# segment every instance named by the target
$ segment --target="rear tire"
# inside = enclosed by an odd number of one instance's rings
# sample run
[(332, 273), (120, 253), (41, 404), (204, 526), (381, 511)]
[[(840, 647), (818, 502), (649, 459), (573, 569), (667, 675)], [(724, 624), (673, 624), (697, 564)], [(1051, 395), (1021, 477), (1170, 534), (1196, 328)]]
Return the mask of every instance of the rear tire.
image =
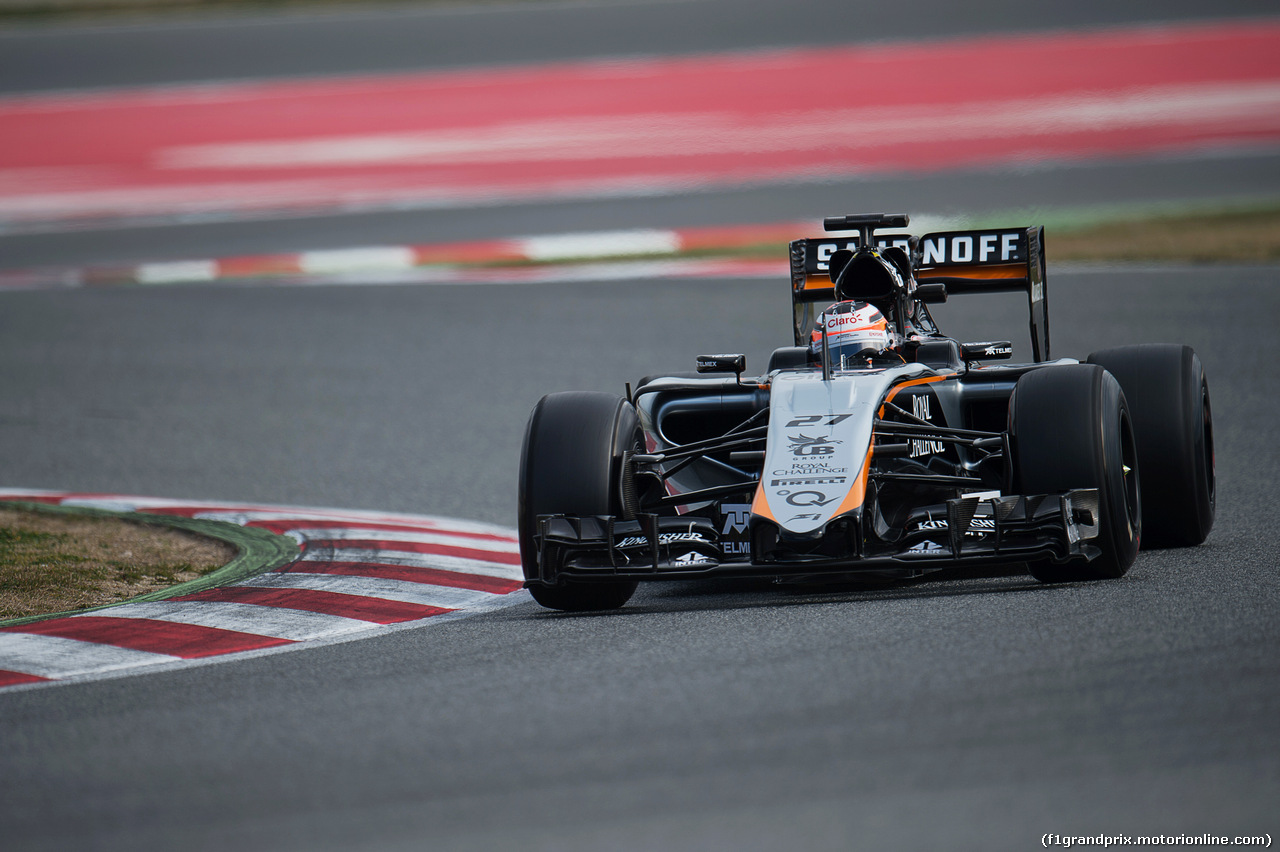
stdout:
[[(518, 522), (522, 564), (526, 581), (539, 579), (538, 553), (533, 540), (537, 516), (549, 514), (622, 516), (621, 472), (623, 452), (642, 447), (642, 433), (634, 406), (614, 394), (587, 392), (568, 392), (547, 395), (535, 407), (528, 422), (522, 453), (519, 492)], [(528, 586), (532, 597), (544, 607), (566, 611), (589, 611), (615, 609), (625, 605), (638, 586), (635, 580), (602, 580), (548, 585), (534, 582)]]
[(1136, 557), (1142, 532), (1139, 469), (1132, 421), (1123, 391), (1116, 379), (1100, 367), (1091, 365), (1064, 365), (1034, 370), (1019, 378), (1010, 401), (1011, 492), (1030, 495), (1062, 492), (1073, 489), (1097, 488), (1100, 499), (1099, 536), (1094, 542), (1103, 552), (1091, 562), (1081, 557), (1061, 564), (1042, 562), (1029, 564), (1029, 573), (1042, 582), (1082, 581), (1119, 578), (1126, 572)]
[(1169, 547), (1192, 546), (1202, 543), (1212, 528), (1216, 512), (1216, 481), (1211, 410), (1207, 380), (1202, 364), (1191, 347), (1171, 344), (1149, 344), (1112, 348), (1091, 354), (1088, 360), (1105, 368), (1119, 381), (1132, 412), (1143, 486), (1143, 547)]

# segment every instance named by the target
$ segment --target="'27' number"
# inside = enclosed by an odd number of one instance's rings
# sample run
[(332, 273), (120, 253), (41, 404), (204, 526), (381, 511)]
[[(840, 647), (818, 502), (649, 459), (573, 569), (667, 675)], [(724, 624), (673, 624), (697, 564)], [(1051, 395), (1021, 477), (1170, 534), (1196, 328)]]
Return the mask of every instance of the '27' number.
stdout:
[(853, 415), (850, 414), (841, 414), (837, 415), (811, 415), (796, 418), (787, 423), (785, 428), (812, 426), (820, 425), (825, 426), (833, 426), (847, 419)]

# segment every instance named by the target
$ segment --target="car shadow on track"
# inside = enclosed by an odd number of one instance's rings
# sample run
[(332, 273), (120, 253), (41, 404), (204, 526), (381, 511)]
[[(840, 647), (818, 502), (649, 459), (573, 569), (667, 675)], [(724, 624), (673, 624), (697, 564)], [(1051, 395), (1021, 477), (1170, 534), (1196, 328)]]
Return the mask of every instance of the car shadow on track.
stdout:
[(1059, 584), (1047, 586), (1030, 577), (1023, 566), (1001, 566), (977, 572), (946, 570), (908, 580), (868, 579), (847, 580), (837, 583), (779, 583), (765, 579), (715, 579), (675, 581), (641, 585), (635, 597), (621, 609), (600, 612), (566, 613), (539, 609), (533, 614), (538, 617), (611, 617), (661, 612), (718, 611), (737, 609), (795, 607), (840, 603), (861, 603), (989, 594), (1048, 591), (1077, 584)]

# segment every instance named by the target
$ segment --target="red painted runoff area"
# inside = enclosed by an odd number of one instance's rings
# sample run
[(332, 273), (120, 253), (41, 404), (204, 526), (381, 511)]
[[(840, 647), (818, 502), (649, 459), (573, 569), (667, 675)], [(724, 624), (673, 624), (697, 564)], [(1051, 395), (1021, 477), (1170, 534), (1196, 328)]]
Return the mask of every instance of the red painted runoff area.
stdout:
[(24, 673), (5, 670), (0, 670), (0, 687), (10, 686), (22, 684), (28, 684), (45, 682), (50, 679), (46, 678)]
[(322, 530), (331, 529), (391, 532), (429, 533), (438, 530), (447, 534), (453, 538), (473, 539), (478, 541), (511, 542), (510, 536), (493, 533), (477, 532), (452, 528), (447, 526), (435, 527), (421, 521), (414, 523), (392, 523), (299, 518), (299, 519), (267, 520), (250, 520), (244, 526), (265, 529), (280, 535), (295, 530)]
[(452, 611), (446, 608), (385, 599), (325, 591), (298, 589), (278, 589), (248, 586), (229, 586), (173, 598), (172, 601), (232, 602), (321, 613), (382, 624), (388, 624), (421, 619)]
[[(436, 615), (461, 616), (498, 605), (522, 587), (514, 530), (429, 516), (334, 509), (183, 501), (121, 495), (0, 489), (0, 500), (34, 501), (56, 505), (212, 519), (288, 532), (300, 540), (303, 558), (268, 572), (269, 562), (260, 562), (261, 577), (156, 601), (130, 601), (119, 608), (0, 627), (0, 688), (34, 686), (76, 678), (108, 676), (188, 661), (202, 662), (237, 652), (293, 648), (358, 631), (407, 624), (429, 624)], [(399, 581), (391, 584), (366, 582), (373, 578)], [(323, 560), (325, 552), (342, 560)], [(457, 594), (460, 589), (483, 594)]]
[(511, 593), (523, 587), (521, 581), (492, 576), (416, 566), (408, 566), (370, 562), (298, 561), (278, 573), (309, 573), (387, 579), (473, 590), (499, 595)]
[(908, 170), (1013, 166), (1045, 161), (1247, 148), (1280, 144), (1280, 19), (1258, 20), (695, 56), (564, 63), (527, 67), (310, 80), (263, 81), (0, 98), (0, 221), (406, 203), (451, 204), (490, 198), (641, 191)]
[(4, 631), (74, 639), (187, 659), (205, 657), (288, 644), (291, 640), (246, 633), (225, 629), (147, 619), (94, 616), (73, 616), (0, 629)]
[(477, 561), (513, 565), (521, 565), (519, 553), (467, 548), (448, 544), (394, 540), (350, 539), (307, 539), (306, 550), (312, 551), (322, 548), (337, 549), (368, 550), (384, 552), (400, 552), (446, 556)]

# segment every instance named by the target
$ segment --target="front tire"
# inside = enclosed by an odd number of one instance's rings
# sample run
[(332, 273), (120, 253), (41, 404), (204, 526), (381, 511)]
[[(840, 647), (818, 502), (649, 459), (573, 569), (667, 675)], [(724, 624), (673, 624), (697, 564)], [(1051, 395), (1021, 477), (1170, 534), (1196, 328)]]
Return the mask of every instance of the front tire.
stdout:
[(590, 392), (567, 392), (547, 395), (535, 407), (528, 422), (522, 453), (519, 492), (518, 522), (522, 565), (531, 595), (544, 607), (565, 611), (590, 611), (616, 609), (626, 604), (638, 586), (636, 581), (615, 579), (548, 585), (540, 582), (539, 556), (533, 537), (538, 515), (623, 515), (621, 473), (623, 452), (642, 446), (642, 433), (634, 406), (614, 394)]
[(1011, 490), (1021, 495), (1050, 494), (1076, 489), (1097, 488), (1100, 500), (1099, 536), (1094, 542), (1103, 552), (1090, 562), (1082, 557), (1059, 564), (1043, 562), (1029, 564), (1030, 573), (1041, 582), (1081, 581), (1117, 578), (1124, 575), (1136, 557), (1142, 532), (1139, 467), (1131, 415), (1121, 386), (1109, 372), (1095, 365), (1066, 365), (1030, 371), (1019, 379), (1010, 401)]
[(1195, 546), (1203, 542), (1212, 528), (1216, 512), (1216, 486), (1212, 418), (1207, 381), (1201, 361), (1191, 347), (1172, 344), (1147, 344), (1112, 348), (1091, 354), (1088, 362), (1101, 365), (1119, 381), (1132, 411), (1142, 477), (1144, 546), (1167, 547)]

